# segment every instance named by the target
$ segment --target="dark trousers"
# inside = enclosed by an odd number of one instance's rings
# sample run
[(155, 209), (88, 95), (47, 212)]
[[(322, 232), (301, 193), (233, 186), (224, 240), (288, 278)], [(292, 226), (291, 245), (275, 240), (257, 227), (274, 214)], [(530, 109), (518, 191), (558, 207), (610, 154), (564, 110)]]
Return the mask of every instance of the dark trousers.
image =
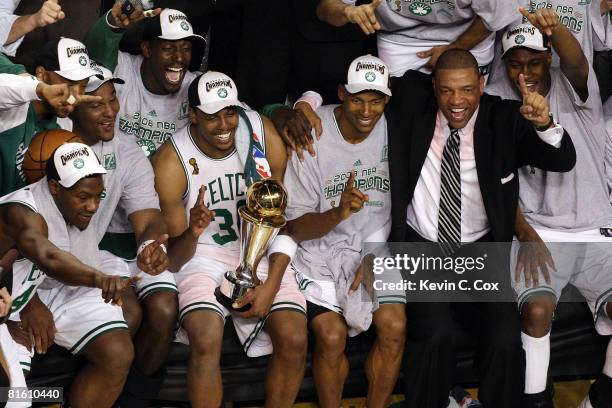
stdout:
[[(456, 336), (454, 332), (457, 323), (461, 324), (473, 337), (477, 343), (475, 366), (479, 379), (479, 399), (485, 408), (519, 408), (524, 386), (525, 359), (520, 336), (521, 326), (516, 304), (511, 302), (498, 303), (486, 302), (472, 303), (408, 303), (407, 308), (407, 335), (404, 376), (405, 380), (406, 408), (443, 408), (447, 406), (449, 392), (454, 382)], [(406, 238), (407, 242), (424, 241), (411, 230)]]

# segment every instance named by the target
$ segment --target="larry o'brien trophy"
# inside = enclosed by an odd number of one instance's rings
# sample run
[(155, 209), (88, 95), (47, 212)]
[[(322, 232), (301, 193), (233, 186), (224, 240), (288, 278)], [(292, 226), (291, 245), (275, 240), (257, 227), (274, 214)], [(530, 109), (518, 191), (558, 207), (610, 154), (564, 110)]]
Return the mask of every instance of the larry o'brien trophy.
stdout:
[(240, 264), (235, 271), (229, 271), (225, 273), (225, 278), (220, 287), (216, 287), (215, 294), (218, 301), (228, 309), (241, 312), (249, 309), (252, 305), (248, 304), (240, 308), (236, 309), (231, 306), (248, 291), (261, 283), (256, 274), (259, 262), (266, 252), (270, 243), (286, 223), (283, 214), (287, 205), (287, 193), (281, 182), (271, 179), (266, 179), (253, 183), (246, 191), (246, 205), (239, 208), (238, 210), (241, 221), (240, 230)]

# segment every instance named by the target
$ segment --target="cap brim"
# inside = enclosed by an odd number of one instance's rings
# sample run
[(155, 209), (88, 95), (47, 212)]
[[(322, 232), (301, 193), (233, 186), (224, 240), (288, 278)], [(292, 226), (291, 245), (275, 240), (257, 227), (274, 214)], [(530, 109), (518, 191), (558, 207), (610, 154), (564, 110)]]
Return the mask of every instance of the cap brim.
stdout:
[(535, 45), (522, 45), (516, 44), (518, 45), (514, 45), (503, 52), (502, 57), (503, 58), (510, 51), (514, 49), (520, 48), (524, 48), (536, 51), (549, 51), (549, 48), (537, 46)]
[(391, 90), (387, 87), (369, 84), (345, 84), (345, 88), (349, 93), (354, 94), (366, 91), (377, 91), (382, 93), (388, 96), (392, 96)]
[(62, 70), (53, 71), (56, 73), (66, 79), (74, 81), (78, 81), (89, 78), (93, 76), (103, 80), (103, 76), (99, 75), (96, 71), (90, 68), (81, 68), (83, 69), (66, 70), (62, 71)]
[(184, 35), (179, 33), (179, 34), (172, 36), (174, 35), (158, 35), (157, 38), (170, 41), (176, 41), (189, 38), (194, 38), (200, 40), (204, 43), (206, 43), (206, 42), (205, 38), (199, 35), (195, 34), (190, 34)]
[(106, 174), (107, 172), (102, 165), (97, 165), (97, 167), (93, 169), (85, 175), (79, 174), (73, 174), (66, 178), (65, 179), (59, 180), (59, 184), (66, 188), (70, 188), (74, 186), (78, 181), (89, 176)]
[(102, 80), (101, 80), (97, 77), (94, 78), (90, 79), (85, 89), (86, 94), (87, 93), (93, 92), (96, 90), (106, 82), (110, 82), (118, 84), (123, 84), (126, 82), (120, 78), (115, 78), (115, 77)]
[(208, 104), (202, 105), (198, 105), (197, 108), (203, 112), (207, 114), (214, 114), (228, 107), (242, 107), (241, 103), (235, 99), (229, 99), (231, 100), (220, 101)]

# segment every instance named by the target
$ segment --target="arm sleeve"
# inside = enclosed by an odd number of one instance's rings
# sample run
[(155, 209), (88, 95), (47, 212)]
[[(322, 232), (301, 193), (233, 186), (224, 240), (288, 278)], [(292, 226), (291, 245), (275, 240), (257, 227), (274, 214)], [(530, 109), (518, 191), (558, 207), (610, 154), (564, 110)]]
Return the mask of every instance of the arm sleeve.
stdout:
[(4, 55), (0, 53), (0, 74), (15, 74), (17, 75), (26, 73), (26, 70), (24, 66), (19, 64), (15, 64)]
[(603, 15), (600, 14), (600, 1), (592, 1), (589, 12), (591, 24), (594, 51), (606, 51), (612, 49), (612, 24), (611, 20), (612, 16), (610, 12), (606, 13)]
[(473, 10), (482, 20), (484, 24), (491, 32), (495, 32), (504, 28), (515, 20), (517, 19), (518, 10), (519, 6), (517, 0), (505, 0), (501, 1), (497, 0), (474, 0), (471, 5)]
[(320, 209), (320, 194), (321, 188), (319, 180), (319, 171), (317, 166), (316, 159), (309, 155), (305, 155), (305, 159), (302, 163), (294, 152), (291, 158), (288, 162), (284, 178), (284, 183), (288, 193), (288, 205), (286, 211), (287, 220), (293, 220), (307, 213), (316, 212), (318, 213)]
[(39, 82), (37, 79), (31, 76), (25, 76), (9, 74), (0, 74), (0, 110), (7, 110), (24, 104), (34, 100), (39, 100), (39, 99), (36, 93), (36, 88)]
[(122, 193), (120, 204), (128, 216), (135, 212), (147, 209), (159, 209), (159, 200), (154, 185), (154, 171), (149, 161), (142, 151), (136, 145), (132, 148), (124, 145), (120, 148), (129, 149), (130, 154), (126, 156), (131, 168), (126, 177)]
[(107, 24), (107, 13), (100, 17), (85, 37), (85, 44), (90, 55), (94, 60), (108, 68), (109, 70), (114, 71), (117, 64), (119, 45), (123, 32), (114, 32)]

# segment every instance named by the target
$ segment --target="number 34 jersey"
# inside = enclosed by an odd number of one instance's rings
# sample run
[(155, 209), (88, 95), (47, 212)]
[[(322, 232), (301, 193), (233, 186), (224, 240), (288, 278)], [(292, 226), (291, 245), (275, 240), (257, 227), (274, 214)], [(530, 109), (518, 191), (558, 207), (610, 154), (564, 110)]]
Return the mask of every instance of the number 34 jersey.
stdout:
[[(213, 158), (205, 154), (197, 145), (195, 139), (197, 135), (191, 134), (190, 125), (171, 136), (172, 144), (180, 159), (188, 181), (187, 189), (183, 197), (187, 218), (190, 216), (190, 209), (194, 206), (198, 196), (200, 187), (205, 186), (204, 204), (211, 210), (215, 212), (214, 218), (199, 238), (196, 256), (206, 256), (226, 263), (229, 258), (238, 260), (240, 248), (239, 238), (240, 232), (239, 228), (240, 222), (237, 209), (246, 203), (246, 187), (244, 179), (244, 165), (235, 149), (223, 158)], [(252, 111), (246, 111), (254, 131), (264, 147), (265, 145), (263, 123), (258, 114)], [(237, 132), (244, 127), (239, 126)]]

